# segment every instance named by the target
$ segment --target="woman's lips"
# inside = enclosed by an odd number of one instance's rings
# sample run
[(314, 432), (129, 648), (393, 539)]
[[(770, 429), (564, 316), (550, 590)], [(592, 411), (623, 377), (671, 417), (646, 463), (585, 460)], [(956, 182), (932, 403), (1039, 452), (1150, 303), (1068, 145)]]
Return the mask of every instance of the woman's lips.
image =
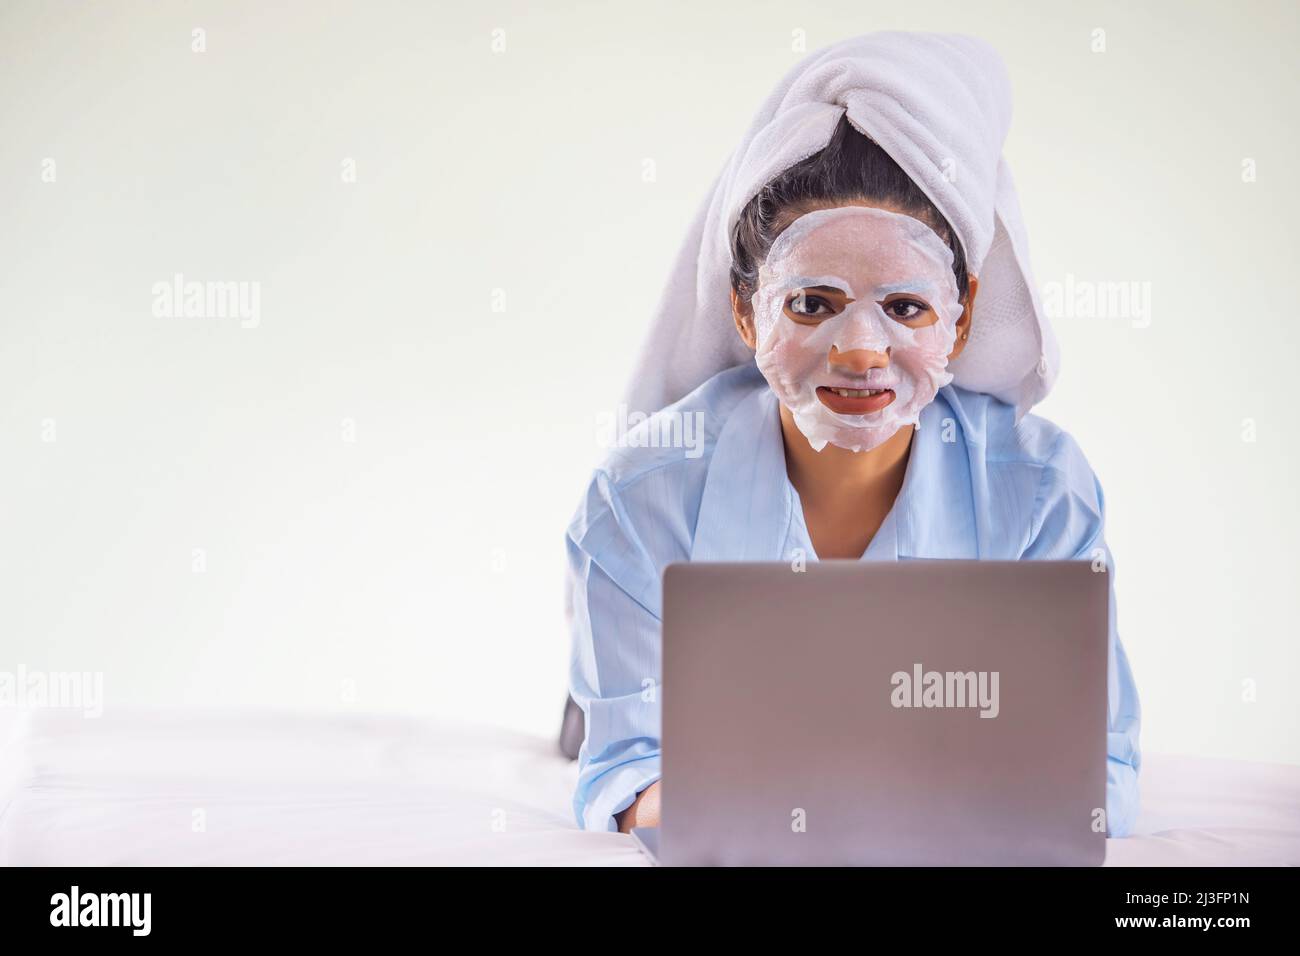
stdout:
[(855, 415), (870, 414), (886, 407), (896, 398), (893, 389), (868, 390), (864, 389), (848, 389), (819, 386), (816, 390), (819, 400), (832, 411), (840, 414)]

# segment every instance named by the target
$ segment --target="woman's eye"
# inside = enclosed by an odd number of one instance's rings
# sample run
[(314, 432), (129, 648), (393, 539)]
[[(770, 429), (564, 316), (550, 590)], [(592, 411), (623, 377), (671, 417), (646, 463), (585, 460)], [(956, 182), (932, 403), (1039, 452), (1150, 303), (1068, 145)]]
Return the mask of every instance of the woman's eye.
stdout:
[(886, 314), (900, 321), (909, 321), (919, 318), (929, 311), (929, 307), (924, 303), (917, 300), (905, 299), (900, 299), (884, 303), (883, 307)]
[(820, 296), (803, 293), (795, 293), (787, 303), (787, 308), (794, 314), (810, 317), (823, 317), (834, 314), (834, 310), (828, 301)]

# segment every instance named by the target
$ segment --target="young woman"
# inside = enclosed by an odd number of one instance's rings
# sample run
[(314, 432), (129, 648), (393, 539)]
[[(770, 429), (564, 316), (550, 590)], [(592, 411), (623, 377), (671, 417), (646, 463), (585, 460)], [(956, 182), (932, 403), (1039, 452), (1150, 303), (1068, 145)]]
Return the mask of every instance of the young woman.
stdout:
[[(1047, 392), (1055, 372), (1055, 350), (1029, 275), (1013, 185), (999, 154), (1010, 112), (1007, 81), (995, 53), (971, 38), (878, 33), (837, 44), (798, 65), (771, 96), (694, 224), (632, 389), (659, 412), (643, 426), (656, 435), (666, 416), (703, 416), (703, 445), (690, 451), (630, 441), (598, 468), (567, 532), (574, 646), (570, 691), (586, 717), (574, 811), (581, 825), (598, 831), (657, 825), (659, 812), (660, 575), (666, 563), (685, 560), (902, 559), (1082, 559), (1114, 567), (1104, 541), (1103, 492), (1077, 444), (1062, 429), (1026, 411)], [(1137, 813), (1139, 703), (1128, 663), (1116, 632), (1112, 594), (1106, 824), (1112, 836), (1127, 834)]]

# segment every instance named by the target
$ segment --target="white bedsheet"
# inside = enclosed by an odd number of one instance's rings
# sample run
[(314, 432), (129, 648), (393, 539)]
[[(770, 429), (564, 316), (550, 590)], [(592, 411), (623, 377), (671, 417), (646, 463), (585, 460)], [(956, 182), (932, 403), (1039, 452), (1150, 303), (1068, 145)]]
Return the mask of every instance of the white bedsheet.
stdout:
[[(86, 719), (72, 712), (40, 711), (19, 727), (14, 711), (0, 712), (0, 865), (450, 864), (645, 865), (627, 835), (579, 831), (569, 805), (576, 771), (549, 740), (509, 732), (384, 716), (241, 716), (163, 712)], [(1136, 838), (1109, 841), (1107, 865), (1300, 864), (1300, 767), (1149, 755), (1142, 770), (1143, 809)]]

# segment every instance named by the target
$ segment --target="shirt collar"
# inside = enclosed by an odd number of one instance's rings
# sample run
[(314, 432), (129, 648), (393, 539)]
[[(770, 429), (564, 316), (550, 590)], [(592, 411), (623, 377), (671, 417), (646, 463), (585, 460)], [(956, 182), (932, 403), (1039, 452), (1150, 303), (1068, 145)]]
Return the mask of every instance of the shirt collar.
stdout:
[[(722, 428), (710, 460), (690, 559), (696, 560), (771, 561), (791, 559), (784, 551), (791, 536), (807, 540), (798, 496), (788, 479), (776, 397), (765, 384), (739, 403)], [(914, 436), (903, 484), (894, 504), (861, 559), (978, 558), (978, 547), (965, 434), (945, 389), (921, 412), (919, 428)]]

